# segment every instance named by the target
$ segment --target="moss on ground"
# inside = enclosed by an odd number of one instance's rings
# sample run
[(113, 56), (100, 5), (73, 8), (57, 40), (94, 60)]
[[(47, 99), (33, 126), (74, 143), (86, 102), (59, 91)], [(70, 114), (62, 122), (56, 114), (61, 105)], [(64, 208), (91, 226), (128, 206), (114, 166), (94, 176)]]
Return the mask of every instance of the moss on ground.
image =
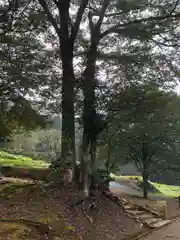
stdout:
[(36, 230), (28, 227), (23, 224), (11, 223), (0, 223), (0, 239), (4, 239), (21, 240), (26, 240), (24, 239), (30, 240), (37, 239), (37, 234)]
[(53, 234), (57, 236), (61, 237), (61, 239), (66, 240), (75, 240), (82, 239), (76, 235), (72, 226), (66, 224), (62, 216), (58, 213), (54, 213), (50, 210), (40, 216), (39, 221), (43, 223), (45, 223), (51, 226), (53, 230)]
[(9, 199), (13, 198), (13, 196), (17, 195), (15, 194), (21, 193), (25, 190), (23, 189), (30, 186), (29, 185), (33, 184), (32, 181), (28, 181), (19, 179), (13, 179), (12, 177), (11, 181), (0, 184), (0, 198), (4, 198)]
[[(52, 230), (50, 232), (51, 237), (52, 240), (56, 239), (67, 240), (82, 240), (82, 238), (77, 235), (72, 226), (66, 224), (63, 217), (60, 212), (54, 212), (53, 208), (49, 209), (43, 211), (43, 213), (38, 209), (32, 214), (28, 215), (28, 210), (27, 213), (27, 217), (23, 215), (23, 219), (31, 219), (31, 222), (38, 223), (44, 223), (50, 226)], [(5, 222), (0, 219), (0, 240), (1, 240), (1, 236), (5, 239), (19, 240), (28, 239), (30, 240), (35, 239), (39, 239), (40, 230), (38, 230), (32, 225), (25, 222), (19, 223), (17, 218), (17, 223), (11, 222)], [(10, 200), (14, 204), (13, 198), (18, 196), (22, 197), (23, 191), (28, 191), (32, 186), (28, 186), (29, 182), (27, 181), (21, 181), (17, 183), (12, 182), (0, 185), (0, 199), (4, 198)], [(38, 194), (40, 190), (38, 184), (33, 186)], [(13, 216), (8, 215), (7, 221), (10, 219), (14, 219)], [(18, 210), (21, 211), (21, 208)], [(22, 206), (25, 207), (27, 206)]]

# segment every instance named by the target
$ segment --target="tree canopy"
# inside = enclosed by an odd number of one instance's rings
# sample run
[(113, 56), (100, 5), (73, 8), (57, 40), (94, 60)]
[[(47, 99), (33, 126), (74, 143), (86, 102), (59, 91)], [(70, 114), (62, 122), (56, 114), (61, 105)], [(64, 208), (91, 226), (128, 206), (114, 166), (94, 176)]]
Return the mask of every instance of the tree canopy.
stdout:
[[(179, 151), (177, 151), (177, 140), (179, 133), (179, 97), (174, 93), (161, 90), (154, 86), (146, 85), (135, 85), (127, 88), (118, 94), (116, 99), (110, 103), (110, 115), (111, 121), (108, 128), (107, 140), (105, 140), (107, 156), (107, 161), (110, 167), (114, 163), (113, 154), (116, 154), (115, 164), (120, 166), (124, 163), (132, 162), (137, 168), (144, 178), (144, 182), (146, 185), (150, 176), (154, 173), (170, 169), (176, 170), (175, 169), (179, 168), (177, 160), (179, 156)], [(144, 190), (144, 196), (147, 197), (146, 187)]]
[[(13, 123), (16, 127), (19, 123), (27, 127), (33, 127), (41, 122), (39, 113), (54, 112), (62, 114), (62, 130), (61, 159), (65, 159), (71, 154), (74, 171), (76, 167), (75, 138), (75, 115), (82, 117), (83, 127), (82, 142), (80, 158), (81, 166), (81, 178), (84, 182), (84, 188), (88, 188), (91, 171), (96, 160), (97, 141), (102, 131), (106, 132), (108, 124), (108, 130), (116, 131), (111, 140), (125, 143), (121, 151), (125, 157), (130, 151), (126, 146), (142, 150), (141, 141), (150, 141), (165, 132), (172, 131), (170, 113), (176, 104), (169, 106), (169, 102), (178, 98), (170, 92), (179, 81), (179, 34), (178, 30), (180, 15), (180, 3), (176, 0), (169, 2), (165, 0), (161, 1), (121, 0), (92, 0), (70, 1), (59, 0), (47, 1), (43, 0), (25, 1), (12, 0), (3, 2), (0, 8), (0, 57), (1, 65), (0, 82), (1, 120), (6, 127), (9, 121), (9, 126), (6, 131), (8, 135)], [(153, 146), (160, 145), (167, 149), (169, 145), (158, 140)], [(91, 156), (87, 162), (86, 156), (89, 152)], [(133, 141), (132, 145), (127, 141)]]

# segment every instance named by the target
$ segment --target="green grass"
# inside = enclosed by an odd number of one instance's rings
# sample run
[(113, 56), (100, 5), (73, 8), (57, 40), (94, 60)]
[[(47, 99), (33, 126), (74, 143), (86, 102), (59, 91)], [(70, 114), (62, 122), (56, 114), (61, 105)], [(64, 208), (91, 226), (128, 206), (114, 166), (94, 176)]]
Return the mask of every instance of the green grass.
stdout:
[(111, 173), (110, 176), (116, 180), (119, 181), (117, 180), (125, 179), (129, 179), (142, 181), (142, 177), (140, 176), (125, 176), (121, 175), (117, 176), (117, 175)]
[[(166, 196), (171, 197), (176, 197), (180, 196), (180, 186), (174, 186), (163, 184), (158, 183), (154, 182), (151, 182), (156, 188), (158, 191)], [(115, 178), (117, 181), (123, 179), (128, 179), (137, 180), (141, 182), (142, 182), (142, 177), (140, 176), (117, 176), (113, 174), (110, 175)]]
[(31, 158), (20, 155), (18, 155), (10, 154), (4, 151), (0, 151), (0, 166), (8, 166), (15, 167), (32, 168), (47, 168), (49, 164), (41, 160), (34, 160)]
[(180, 186), (174, 186), (162, 184), (156, 183), (152, 183), (156, 188), (157, 189), (162, 193), (167, 196), (170, 197), (176, 197), (180, 196)]

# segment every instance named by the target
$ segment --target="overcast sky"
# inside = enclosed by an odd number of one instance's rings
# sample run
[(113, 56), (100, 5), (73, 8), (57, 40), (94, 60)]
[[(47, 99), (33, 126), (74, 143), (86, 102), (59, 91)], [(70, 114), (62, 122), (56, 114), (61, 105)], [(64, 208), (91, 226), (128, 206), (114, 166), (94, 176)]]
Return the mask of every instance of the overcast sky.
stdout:
[(180, 83), (176, 88), (177, 93), (180, 94)]

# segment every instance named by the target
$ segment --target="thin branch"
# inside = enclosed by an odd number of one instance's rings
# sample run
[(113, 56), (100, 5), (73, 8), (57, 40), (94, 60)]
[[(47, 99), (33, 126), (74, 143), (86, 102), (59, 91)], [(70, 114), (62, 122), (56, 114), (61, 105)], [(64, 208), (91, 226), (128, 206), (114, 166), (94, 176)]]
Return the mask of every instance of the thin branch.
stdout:
[(128, 55), (130, 56), (126, 55), (119, 55), (115, 53), (110, 54), (102, 53), (99, 52), (98, 55), (99, 58), (105, 60), (115, 60), (119, 62), (120, 63), (135, 63), (133, 64), (138, 65), (139, 63), (136, 55), (132, 56)]
[(97, 22), (96, 26), (99, 27), (101, 26), (105, 13), (106, 9), (107, 9), (110, 2), (110, 0), (104, 0), (104, 2), (100, 13), (98, 22)]
[(164, 42), (160, 42), (154, 39), (152, 39), (150, 40), (156, 44), (156, 45), (160, 45), (166, 47), (180, 47), (180, 45), (179, 44), (175, 44), (171, 43), (173, 44), (168, 44)]
[[(81, 4), (78, 10), (75, 22), (73, 26), (72, 27), (71, 32), (70, 39), (72, 43), (73, 44), (75, 40), (79, 30), (80, 22), (81, 24), (82, 17), (84, 13), (84, 11), (86, 8), (89, 0), (82, 0), (81, 3)], [(55, 1), (57, 0), (53, 0)]]
[(58, 7), (58, 1), (56, 0), (52, 0), (57, 7)]
[(19, 15), (19, 17), (21, 17), (25, 11), (25, 9), (26, 11), (28, 7), (32, 2), (32, 0), (29, 0), (28, 2), (22, 10)]
[(92, 36), (92, 30), (93, 32), (94, 25), (92, 20), (93, 14), (90, 10), (88, 13), (88, 14), (89, 28)]
[(82, 51), (77, 53), (76, 53), (72, 56), (75, 57), (86, 56), (88, 52), (86, 51)]
[(49, 22), (50, 21), (54, 28), (58, 36), (59, 36), (59, 30), (60, 30), (57, 23), (50, 10), (45, 0), (38, 0), (40, 4), (48, 18)]
[(124, 31), (124, 27), (126, 27), (130, 25), (139, 24), (144, 22), (157, 21), (165, 20), (171, 18), (180, 18), (180, 13), (172, 15), (157, 16), (155, 17), (150, 17), (141, 19), (137, 19), (133, 21), (128, 21), (130, 22), (122, 24), (118, 24), (112, 27), (105, 31), (101, 34), (101, 38), (102, 38), (109, 34), (114, 32), (115, 31), (120, 28), (123, 28)]
[(179, 3), (179, 0), (177, 0), (173, 8), (170, 13), (171, 14), (175, 11)]
[(124, 13), (124, 11), (119, 11), (121, 12), (109, 13), (108, 13), (103, 16), (107, 17), (111, 17), (118, 16)]
[(134, 161), (132, 162), (134, 162), (136, 167), (139, 172), (143, 173), (143, 168), (141, 163), (141, 159), (140, 161), (136, 153), (133, 153), (132, 156), (134, 159)]

